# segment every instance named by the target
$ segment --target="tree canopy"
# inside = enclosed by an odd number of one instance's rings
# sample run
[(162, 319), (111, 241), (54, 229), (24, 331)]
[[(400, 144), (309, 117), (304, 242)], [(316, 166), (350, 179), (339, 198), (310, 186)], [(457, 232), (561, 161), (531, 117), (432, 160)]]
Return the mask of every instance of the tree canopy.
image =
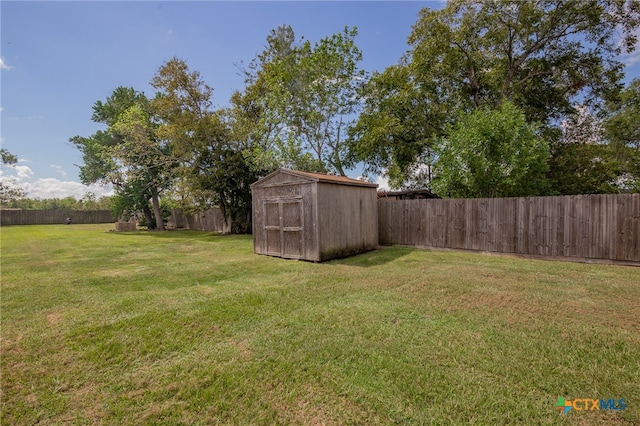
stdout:
[[(160, 207), (160, 193), (171, 185), (170, 170), (173, 164), (169, 148), (155, 134), (157, 126), (147, 97), (133, 88), (117, 87), (105, 102), (98, 101), (93, 105), (92, 121), (106, 125), (106, 130), (100, 130), (88, 137), (74, 136), (70, 140), (82, 152), (84, 165), (80, 167), (80, 178), (84, 184), (97, 183), (114, 185), (118, 204), (121, 208), (120, 214), (141, 211), (145, 214), (147, 225), (163, 230), (163, 219)], [(148, 207), (151, 199), (152, 208)]]
[(547, 191), (545, 175), (548, 167), (549, 147), (540, 136), (537, 128), (527, 122), (524, 114), (515, 105), (505, 101), (497, 110), (485, 107), (466, 114), (456, 123), (448, 127), (437, 149), (440, 156), (436, 169), (436, 176), (432, 187), (442, 196), (463, 198), (472, 197), (508, 197), (538, 195)]
[(410, 49), (398, 64), (373, 77), (365, 89), (368, 96), (365, 108), (351, 136), (351, 142), (356, 158), (365, 162), (370, 171), (378, 173), (386, 170), (397, 184), (407, 180), (416, 163), (424, 163), (431, 158), (430, 151), (443, 135), (447, 125), (456, 121), (465, 113), (478, 108), (498, 108), (504, 101), (509, 101), (522, 110), (529, 122), (541, 124), (548, 135), (554, 134), (544, 128), (552, 128), (557, 121), (571, 113), (578, 99), (596, 109), (602, 109), (606, 101), (615, 98), (619, 92), (624, 66), (617, 58), (620, 53), (634, 51), (637, 42), (634, 31), (640, 24), (640, 8), (637, 2), (609, 0), (572, 1), (556, 0), (503, 0), (488, 2), (451, 1), (441, 10), (423, 9), (409, 37)]
[(640, 191), (640, 79), (624, 87), (621, 54), (635, 51), (640, 20), (640, 2), (623, 0), (510, 0), (480, 1), (452, 0), (439, 10), (423, 9), (412, 29), (406, 54), (394, 65), (370, 75), (359, 67), (363, 56), (356, 43), (357, 28), (347, 28), (314, 42), (296, 37), (292, 26), (284, 25), (270, 31), (263, 49), (243, 71), (245, 87), (233, 93), (228, 108), (213, 107), (213, 88), (183, 60), (175, 57), (163, 63), (151, 80), (155, 95), (150, 99), (133, 88), (117, 87), (111, 96), (94, 104), (92, 119), (106, 127), (88, 137), (76, 136), (70, 139), (84, 155), (80, 175), (83, 183), (112, 183), (116, 189), (115, 203), (123, 210), (143, 211), (148, 221), (162, 225), (161, 198), (198, 210), (219, 205), (234, 232), (248, 232), (251, 228), (250, 184), (279, 166), (345, 175), (350, 168), (362, 163), (365, 173), (387, 174), (393, 186), (429, 186), (442, 196), (484, 197), (631, 191)]
[(251, 63), (249, 69), (245, 71), (247, 87), (243, 93), (237, 93), (234, 98), (236, 106), (243, 107), (243, 111), (253, 117), (253, 135), (258, 139), (260, 148), (266, 147), (271, 156), (262, 159), (267, 167), (288, 166), (308, 171), (333, 172), (342, 175), (353, 164), (349, 156), (346, 143), (348, 129), (360, 104), (359, 89), (365, 78), (365, 72), (357, 67), (363, 56), (355, 42), (358, 29), (345, 27), (343, 31), (324, 38), (313, 44), (307, 40), (296, 43), (294, 30), (289, 26), (282, 26), (272, 31), (267, 39), (267, 46)]

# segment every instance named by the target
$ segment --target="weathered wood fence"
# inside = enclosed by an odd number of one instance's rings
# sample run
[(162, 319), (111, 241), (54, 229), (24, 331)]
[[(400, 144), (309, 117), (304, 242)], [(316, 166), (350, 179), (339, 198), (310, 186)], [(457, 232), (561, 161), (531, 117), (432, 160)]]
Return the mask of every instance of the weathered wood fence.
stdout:
[(0, 210), (0, 225), (4, 226), (11, 225), (59, 224), (66, 224), (67, 218), (71, 218), (73, 224), (112, 223), (116, 221), (111, 212), (107, 210), (89, 211), (79, 211), (59, 209), (35, 210)]
[(224, 217), (220, 209), (215, 207), (205, 211), (194, 213), (187, 213), (180, 209), (174, 209), (168, 221), (167, 226), (174, 229), (186, 229), (225, 233), (229, 232), (230, 227), (225, 224)]
[(539, 256), (578, 258), (585, 260), (596, 259), (634, 263), (640, 262), (640, 194), (613, 194), (609, 195), (588, 195), (544, 197), (478, 199), (440, 199), (406, 200), (379, 199), (379, 226), (380, 244), (392, 244), (425, 247), (460, 249)]

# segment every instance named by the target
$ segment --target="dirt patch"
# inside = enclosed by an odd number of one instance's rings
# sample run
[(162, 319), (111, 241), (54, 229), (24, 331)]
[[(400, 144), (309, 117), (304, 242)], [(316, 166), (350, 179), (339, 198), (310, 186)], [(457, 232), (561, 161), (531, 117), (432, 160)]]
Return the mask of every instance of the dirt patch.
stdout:
[(206, 295), (210, 294), (214, 292), (214, 288), (212, 287), (201, 285), (195, 288), (201, 293)]
[(246, 345), (243, 341), (241, 341), (234, 339), (229, 339), (229, 343), (238, 350), (241, 356), (245, 358), (246, 358), (250, 357), (253, 353)]
[(287, 424), (320, 425), (327, 425), (342, 424), (335, 420), (335, 416), (340, 417), (341, 412), (354, 413), (355, 417), (364, 420), (369, 418), (368, 413), (361, 406), (344, 396), (335, 395), (329, 390), (310, 384), (306, 384), (296, 391), (293, 399), (283, 399), (283, 396), (292, 393), (290, 388), (283, 390), (283, 383), (265, 383), (264, 398), (270, 401), (272, 406), (277, 412), (277, 416), (280, 423)]
[(46, 319), (49, 325), (51, 326), (55, 326), (59, 324), (62, 319), (62, 313), (60, 312), (51, 312), (46, 315)]
[(14, 353), (20, 355), (25, 353), (25, 352), (20, 343), (23, 338), (23, 334), (19, 334), (14, 337), (10, 338), (7, 336), (0, 336), (0, 348), (3, 354)]

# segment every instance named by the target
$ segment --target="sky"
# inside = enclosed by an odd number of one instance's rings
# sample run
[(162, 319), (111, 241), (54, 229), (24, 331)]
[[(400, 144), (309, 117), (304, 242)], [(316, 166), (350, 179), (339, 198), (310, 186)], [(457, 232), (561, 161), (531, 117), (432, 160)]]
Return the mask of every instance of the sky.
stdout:
[[(18, 165), (1, 169), (3, 179), (12, 180), (26, 190), (28, 198), (62, 198), (70, 196), (80, 199), (89, 191), (98, 196), (111, 194), (109, 188), (81, 185), (78, 174), (82, 159), (81, 152), (68, 141), (73, 135), (89, 136), (104, 127), (91, 121), (92, 107), (97, 100), (103, 101), (119, 86), (129, 86), (153, 96), (149, 82), (163, 63), (175, 57), (185, 60), (191, 70), (199, 71), (206, 83), (214, 88), (214, 105), (221, 107), (227, 106), (231, 93), (244, 87), (238, 64), (248, 64), (264, 47), (270, 30), (284, 24), (291, 25), (297, 35), (313, 42), (342, 30), (346, 26), (358, 28), (357, 44), (363, 54), (362, 68), (368, 72), (381, 71), (397, 62), (408, 48), (406, 41), (422, 7), (443, 8), (442, 1), (313, 2), (301, 1), (275, 2), (220, 2), (214, 1), (180, 2), (159, 1), (57, 2), (4, 1), (0, 3), (0, 141), (3, 147), (19, 158)], [(640, 75), (640, 54), (622, 59), (627, 62), (627, 79)], [(348, 174), (356, 178), (361, 171), (355, 169)]]

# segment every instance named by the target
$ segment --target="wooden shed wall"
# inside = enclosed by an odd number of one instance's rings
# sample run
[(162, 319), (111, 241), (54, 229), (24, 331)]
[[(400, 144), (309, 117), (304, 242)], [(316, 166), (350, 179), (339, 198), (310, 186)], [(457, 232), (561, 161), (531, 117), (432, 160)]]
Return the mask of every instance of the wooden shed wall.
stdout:
[(347, 185), (330, 184), (319, 182), (317, 191), (318, 231), (320, 260), (327, 260), (332, 258), (341, 257), (360, 252), (372, 250), (378, 247), (378, 204), (376, 188)]

